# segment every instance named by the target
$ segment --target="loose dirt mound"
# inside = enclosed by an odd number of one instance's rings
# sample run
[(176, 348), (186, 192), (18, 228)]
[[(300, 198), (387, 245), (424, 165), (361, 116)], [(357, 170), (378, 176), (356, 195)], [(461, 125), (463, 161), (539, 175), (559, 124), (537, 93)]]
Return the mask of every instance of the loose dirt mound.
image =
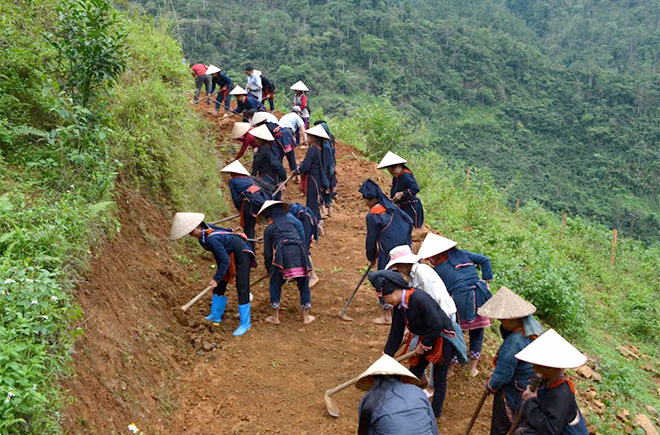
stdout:
[[(312, 255), (321, 280), (311, 293), (316, 322), (302, 326), (299, 299), (295, 286), (287, 284), (283, 293), (282, 325), (276, 326), (263, 322), (269, 313), (268, 288), (265, 281), (253, 288), (253, 328), (244, 338), (233, 338), (230, 333), (238, 326), (236, 294), (228, 290), (229, 303), (223, 324), (212, 330), (202, 324), (187, 328), (177, 323), (170, 308), (182, 305), (203, 289), (212, 273), (210, 257), (192, 243), (171, 244), (166, 240), (170, 218), (137, 195), (126, 192), (121, 201), (122, 233), (94, 259), (90, 281), (82, 284), (78, 299), (84, 313), (85, 336), (79, 341), (74, 359), (77, 376), (67, 384), (75, 400), (68, 410), (65, 428), (74, 433), (125, 433), (128, 424), (134, 422), (147, 433), (178, 434), (348, 434), (357, 432), (357, 407), (362, 393), (353, 387), (335, 395), (343, 414), (337, 419), (328, 416), (322, 399), (325, 391), (360, 373), (380, 356), (389, 328), (375, 325), (371, 321), (378, 313), (377, 299), (367, 284), (360, 290), (348, 312), (356, 320), (349, 324), (336, 317), (367, 263), (364, 252), (366, 210), (356, 189), (368, 176), (386, 186), (390, 181), (351, 147), (340, 143), (337, 149), (339, 196), (333, 217), (326, 220), (326, 236), (313, 246)], [(481, 375), (473, 380), (458, 372), (450, 381), (444, 416), (440, 422), (442, 434), (462, 434), (481, 393), (489, 368), (483, 362)], [(490, 403), (483, 409), (473, 433), (484, 434), (489, 431)], [(208, 311), (208, 296), (188, 311), (193, 323)], [(284, 192), (287, 200), (305, 202), (294, 183)], [(216, 124), (221, 143), (232, 122)], [(252, 272), (253, 279), (264, 274), (261, 249), (259, 253), (260, 267)]]

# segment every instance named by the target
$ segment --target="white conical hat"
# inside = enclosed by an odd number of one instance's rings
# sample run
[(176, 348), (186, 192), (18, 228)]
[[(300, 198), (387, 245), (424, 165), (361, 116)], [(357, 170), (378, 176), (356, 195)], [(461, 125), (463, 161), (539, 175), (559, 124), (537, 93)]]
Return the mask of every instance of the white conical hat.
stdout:
[(237, 174), (250, 176), (250, 174), (246, 169), (241, 163), (240, 161), (236, 160), (235, 161), (231, 163), (222, 169), (221, 170), (220, 172)]
[(453, 241), (449, 239), (432, 233), (428, 233), (423, 242), (417, 254), (423, 259), (429, 258), (447, 251), (451, 249), (457, 245), (457, 242)]
[(188, 234), (200, 224), (205, 219), (205, 215), (201, 213), (197, 213), (177, 212), (174, 217), (170, 233), (170, 240), (173, 241), (183, 237)]
[(544, 333), (514, 356), (519, 360), (546, 367), (567, 369), (579, 367), (583, 365), (587, 362), (587, 357), (583, 354), (553, 329), (550, 329)]
[(528, 316), (536, 312), (536, 307), (506, 287), (502, 286), (495, 295), (483, 304), (477, 311), (479, 316), (486, 317), (493, 319), (520, 319)]
[(306, 130), (307, 135), (312, 135), (318, 137), (328, 140), (330, 139), (327, 133), (323, 127), (323, 126), (319, 124), (311, 128)]
[(206, 72), (207, 76), (208, 75), (220, 72), (221, 70), (221, 69), (211, 64), (207, 69)]
[(301, 81), (299, 81), (290, 87), (291, 90), (308, 91), (309, 91), (308, 87)]
[(385, 269), (388, 269), (393, 266), (397, 264), (412, 264), (416, 263), (420, 260), (419, 256), (412, 253), (410, 246), (406, 245), (402, 245), (391, 249), (389, 253), (390, 259), (389, 263), (386, 265)]
[(376, 169), (382, 169), (390, 166), (407, 164), (406, 160), (390, 151), (388, 151), (378, 165)]
[(233, 90), (228, 94), (233, 95), (247, 95), (247, 91), (241, 87), (237, 85), (236, 85)]
[(275, 116), (268, 112), (256, 112), (252, 117), (250, 120), (250, 125), (254, 126), (261, 123), (266, 121), (276, 123), (278, 123), (278, 119)]
[(370, 389), (374, 383), (374, 376), (379, 375), (400, 376), (402, 381), (410, 384), (419, 385), (420, 381), (415, 375), (389, 355), (383, 355), (364, 372), (360, 376), (355, 385), (358, 389), (366, 391)]
[(233, 126), (232, 130), (230, 134), (230, 138), (235, 139), (242, 137), (249, 131), (251, 127), (250, 123), (242, 122), (236, 122)]
[(265, 124), (258, 127), (256, 127), (252, 130), (250, 132), (254, 137), (262, 139), (267, 141), (271, 141), (275, 140), (271, 133), (267, 126)]
[(281, 204), (285, 211), (289, 212), (288, 211), (290, 208), (290, 204), (286, 202), (282, 201), (270, 200), (266, 200), (259, 211), (257, 216), (261, 215), (265, 210), (269, 208), (278, 204)]

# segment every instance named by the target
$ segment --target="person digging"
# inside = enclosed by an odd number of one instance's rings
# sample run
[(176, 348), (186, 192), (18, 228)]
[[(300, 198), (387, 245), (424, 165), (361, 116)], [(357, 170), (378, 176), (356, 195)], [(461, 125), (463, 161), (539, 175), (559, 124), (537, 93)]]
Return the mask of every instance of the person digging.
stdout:
[(205, 319), (216, 325), (220, 325), (227, 303), (227, 299), (225, 295), (227, 284), (235, 282), (238, 295), (240, 326), (233, 332), (234, 337), (244, 335), (251, 327), (250, 282), (250, 272), (252, 267), (256, 267), (255, 254), (251, 246), (247, 243), (245, 234), (235, 234), (232, 230), (208, 225), (204, 221), (205, 215), (200, 213), (184, 213), (180, 212), (175, 214), (170, 233), (170, 240), (175, 241), (187, 235), (197, 238), (202, 247), (213, 254), (217, 264), (216, 272), (209, 284), (213, 289), (211, 312)]
[(300, 294), (303, 318), (303, 324), (308, 324), (314, 321), (315, 317), (310, 314), (311, 306), (311, 292), (309, 286), (309, 274), (312, 268), (304, 243), (305, 233), (302, 225), (299, 220), (289, 213), (290, 206), (286, 202), (269, 200), (264, 203), (258, 215), (268, 219), (268, 225), (264, 232), (264, 264), (270, 276), (270, 301), (273, 312), (265, 321), (276, 325), (280, 323), (279, 314), (282, 287), (286, 280), (292, 279), (296, 281)]

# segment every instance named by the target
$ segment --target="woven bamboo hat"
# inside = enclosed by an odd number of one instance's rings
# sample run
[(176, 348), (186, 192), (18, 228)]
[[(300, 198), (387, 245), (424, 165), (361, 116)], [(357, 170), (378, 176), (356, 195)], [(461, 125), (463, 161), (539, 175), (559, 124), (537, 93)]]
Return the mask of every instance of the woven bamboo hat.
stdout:
[(417, 263), (421, 258), (417, 255), (413, 254), (411, 248), (407, 245), (403, 245), (392, 248), (389, 253), (390, 260), (384, 269), (389, 269), (393, 266), (397, 264), (412, 264)]
[(242, 122), (236, 122), (233, 126), (230, 136), (233, 139), (237, 139), (242, 137), (249, 131), (251, 127), (250, 123)]
[(170, 241), (174, 241), (183, 237), (190, 233), (194, 229), (205, 219), (205, 215), (201, 213), (197, 213), (177, 212), (174, 217), (170, 233)]
[(275, 116), (270, 113), (266, 112), (257, 112), (251, 117), (250, 122), (251, 126), (255, 126), (266, 121), (276, 123), (279, 121), (278, 120)]
[(360, 376), (355, 384), (358, 389), (368, 391), (373, 386), (374, 382), (373, 377), (377, 375), (394, 376), (399, 376), (403, 382), (415, 385), (419, 385), (419, 379), (405, 367), (389, 355), (383, 355), (364, 372)]
[(536, 307), (506, 287), (502, 286), (495, 295), (483, 304), (477, 311), (479, 316), (486, 317), (493, 319), (518, 319), (526, 317), (536, 312)]
[(323, 126), (319, 124), (309, 129), (305, 130), (305, 132), (309, 135), (315, 136), (324, 139), (328, 140), (330, 139), (327, 133), (323, 127)]
[(211, 64), (207, 69), (206, 72), (207, 75), (209, 75), (217, 73), (221, 71), (221, 69)]
[(407, 160), (406, 160), (394, 153), (389, 150), (378, 165), (376, 169), (381, 169), (396, 165), (402, 165), (407, 163)]
[(308, 87), (301, 81), (299, 81), (290, 87), (291, 90), (305, 91), (309, 91)]
[(550, 329), (544, 333), (514, 356), (519, 360), (546, 367), (566, 369), (579, 367), (583, 365), (587, 362), (587, 357), (583, 354), (553, 329)]
[(417, 254), (423, 259), (429, 258), (447, 251), (451, 249), (457, 245), (457, 242), (441, 236), (435, 234), (429, 233), (425, 238)]
[(255, 127), (251, 132), (252, 135), (257, 138), (268, 141), (273, 141), (274, 139), (270, 131), (266, 125), (260, 125), (262, 126)]
[(270, 200), (266, 200), (259, 211), (257, 216), (261, 215), (264, 211), (276, 205), (281, 204), (282, 208), (286, 211), (288, 212), (290, 208), (290, 204), (286, 202), (282, 201)]
[(220, 172), (237, 174), (249, 176), (250, 174), (246, 169), (241, 163), (240, 161), (236, 160), (235, 161), (231, 163), (222, 169), (221, 170)]
[(237, 85), (236, 85), (233, 90), (228, 94), (233, 95), (247, 95), (247, 91), (241, 87)]

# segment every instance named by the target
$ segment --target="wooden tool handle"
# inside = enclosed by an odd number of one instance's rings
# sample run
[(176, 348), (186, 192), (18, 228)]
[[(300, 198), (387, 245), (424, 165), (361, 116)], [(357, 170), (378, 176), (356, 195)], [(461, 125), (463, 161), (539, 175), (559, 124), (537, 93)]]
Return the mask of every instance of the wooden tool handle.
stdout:
[[(326, 393), (327, 396), (331, 396), (336, 393), (356, 383), (360, 376), (358, 376), (330, 390), (327, 390)], [(402, 362), (410, 358), (416, 354), (415, 350), (396, 358), (396, 361)]]
[(189, 302), (180, 308), (184, 311), (184, 312), (200, 299), (213, 288), (212, 286), (208, 286), (202, 291), (197, 295)]
[(276, 189), (272, 196), (274, 197), (282, 190), (295, 174), (293, 171), (283, 183), (281, 186)]
[(464, 433), (464, 435), (469, 435), (474, 424), (484, 404), (486, 399), (489, 394), (485, 389), (478, 404), (466, 429)]
[(367, 268), (361, 277), (357, 285), (344, 306), (339, 315), (339, 317), (342, 317), (346, 312), (355, 295), (367, 276), (370, 271), (372, 267), (372, 266), (371, 262), (367, 267)]
[(241, 214), (235, 214), (221, 219), (217, 221), (211, 222), (208, 224), (212, 225), (216, 225), (216, 224), (231, 220), (235, 219), (241, 216), (239, 215)]
[[(521, 403), (521, 408), (518, 413), (507, 434), (508, 435), (512, 435), (518, 427), (522, 420), (524, 415), (524, 411)], [(542, 379), (538, 375), (530, 387), (531, 392), (535, 392)]]

